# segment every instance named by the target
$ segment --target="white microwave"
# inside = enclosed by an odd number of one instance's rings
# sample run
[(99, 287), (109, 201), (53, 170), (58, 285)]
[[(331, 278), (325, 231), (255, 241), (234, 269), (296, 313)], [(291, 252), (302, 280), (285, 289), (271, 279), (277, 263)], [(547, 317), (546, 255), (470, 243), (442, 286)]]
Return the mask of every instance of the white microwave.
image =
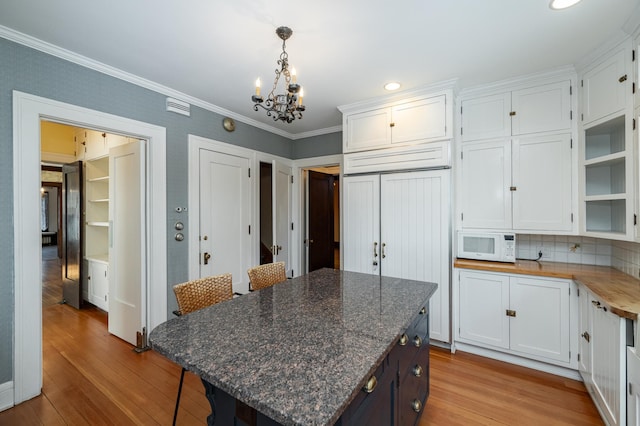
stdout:
[(468, 232), (462, 231), (458, 232), (457, 257), (460, 258), (515, 263), (516, 241), (515, 234), (511, 233), (483, 232)]

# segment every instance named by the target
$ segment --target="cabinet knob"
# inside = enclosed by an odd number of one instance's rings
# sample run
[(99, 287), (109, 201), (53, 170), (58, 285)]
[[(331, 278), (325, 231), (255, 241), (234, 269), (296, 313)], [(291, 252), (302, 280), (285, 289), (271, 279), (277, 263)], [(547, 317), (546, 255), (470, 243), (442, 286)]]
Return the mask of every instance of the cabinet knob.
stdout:
[(508, 310), (510, 309), (506, 310), (506, 316), (512, 317), (516, 317), (516, 311), (514, 310)]
[(396, 124), (392, 122), (388, 125), (391, 127), (394, 127), (395, 125)]
[(406, 334), (402, 334), (402, 335), (399, 340), (398, 344), (401, 346), (405, 346), (408, 342), (408, 336)]
[(413, 373), (415, 377), (421, 377), (423, 373), (423, 368), (419, 365), (415, 365), (413, 369)]
[(588, 342), (590, 342), (590, 334), (587, 332), (585, 332), (581, 334), (581, 338), (582, 337)]
[(426, 314), (426, 307), (424, 307), (420, 310), (419, 314), (422, 315)]
[(365, 385), (362, 389), (364, 392), (368, 393), (372, 393), (375, 389), (377, 385), (377, 379), (375, 376), (371, 376)]
[(418, 413), (421, 411), (422, 405), (421, 401), (414, 399), (411, 404), (413, 410), (417, 413)]
[(413, 340), (414, 346), (419, 348), (420, 347), (422, 346), (422, 341), (421, 337), (416, 335)]
[(621, 83), (627, 80), (627, 76), (626, 74), (622, 76), (621, 76), (618, 81)]

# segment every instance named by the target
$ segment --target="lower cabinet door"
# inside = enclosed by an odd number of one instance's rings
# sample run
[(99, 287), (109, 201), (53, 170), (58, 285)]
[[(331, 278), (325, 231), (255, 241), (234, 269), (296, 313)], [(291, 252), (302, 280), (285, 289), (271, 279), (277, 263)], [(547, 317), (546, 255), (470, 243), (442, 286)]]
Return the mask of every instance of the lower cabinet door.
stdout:
[(399, 425), (412, 425), (416, 423), (424, 408), (429, 392), (429, 376), (428, 372), (429, 366), (429, 347), (425, 346), (413, 360), (407, 371), (400, 371), (400, 375), (405, 375), (401, 378), (398, 402), (398, 407)]
[(88, 283), (89, 287), (88, 291), (89, 295), (89, 302), (103, 310), (108, 311), (108, 265), (102, 262), (92, 261), (88, 261)]
[(460, 271), (459, 294), (459, 335), (461, 340), (505, 349), (509, 349), (509, 317), (504, 314), (509, 307), (509, 276), (507, 275), (468, 271)]
[(510, 320), (510, 349), (525, 354), (556, 361), (570, 362), (570, 281), (533, 278), (521, 276), (511, 276), (510, 295), (510, 309), (513, 315)]

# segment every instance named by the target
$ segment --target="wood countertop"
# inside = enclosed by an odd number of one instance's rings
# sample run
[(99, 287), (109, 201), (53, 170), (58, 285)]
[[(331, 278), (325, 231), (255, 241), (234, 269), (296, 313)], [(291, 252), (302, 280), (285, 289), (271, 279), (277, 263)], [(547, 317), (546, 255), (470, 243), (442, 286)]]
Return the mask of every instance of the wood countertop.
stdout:
[(611, 267), (554, 262), (518, 261), (514, 263), (491, 262), (462, 259), (456, 259), (454, 263), (455, 268), (479, 270), (494, 272), (530, 275), (569, 279), (585, 286), (612, 312), (621, 317), (637, 320), (640, 313), (640, 280)]

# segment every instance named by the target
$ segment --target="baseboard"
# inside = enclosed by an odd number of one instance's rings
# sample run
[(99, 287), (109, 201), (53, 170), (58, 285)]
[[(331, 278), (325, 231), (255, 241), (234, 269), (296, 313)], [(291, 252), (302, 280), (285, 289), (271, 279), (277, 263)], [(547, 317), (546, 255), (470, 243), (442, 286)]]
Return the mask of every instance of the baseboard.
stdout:
[(2, 411), (11, 408), (15, 405), (14, 402), (14, 383), (15, 382), (11, 381), (0, 384), (0, 411)]
[(579, 371), (568, 368), (509, 354), (459, 342), (455, 342), (455, 348), (453, 352), (457, 350), (470, 353), (529, 368), (568, 378), (579, 381), (583, 381)]

